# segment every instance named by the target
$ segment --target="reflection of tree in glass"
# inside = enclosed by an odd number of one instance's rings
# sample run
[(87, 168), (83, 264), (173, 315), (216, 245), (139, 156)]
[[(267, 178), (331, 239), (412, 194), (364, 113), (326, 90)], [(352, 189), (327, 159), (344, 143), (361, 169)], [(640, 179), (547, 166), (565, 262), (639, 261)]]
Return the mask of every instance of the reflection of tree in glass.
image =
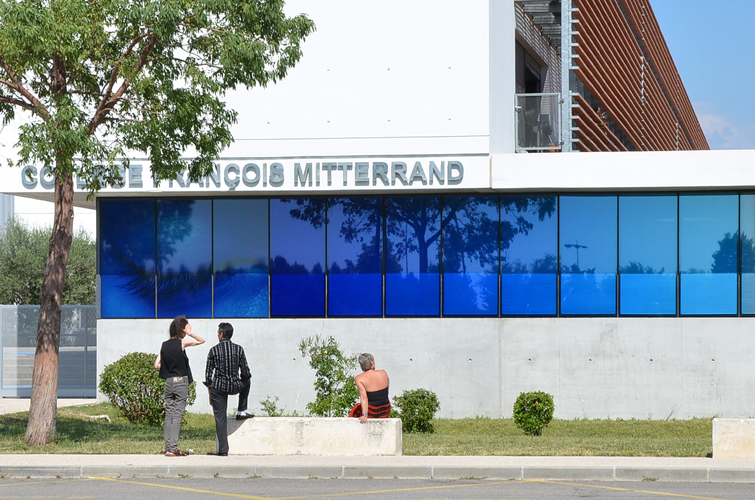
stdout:
[[(294, 219), (309, 222), (313, 228), (318, 229), (322, 228), (325, 223), (325, 200), (320, 198), (298, 198), (296, 199), (281, 199), (281, 203), (295, 203), (295, 207), (290, 210), (290, 216)], [(322, 265), (317, 261), (310, 272), (306, 266), (295, 261), (293, 264), (289, 264), (286, 258), (280, 255), (277, 255), (272, 258), (271, 272), (275, 274), (323, 274)]]
[[(508, 259), (508, 250), (517, 235), (528, 235), (535, 225), (530, 221), (534, 216), (541, 222), (555, 214), (556, 206), (556, 196), (519, 196), (515, 197), (505, 196), (501, 205), (502, 214), (501, 229), (502, 271), (508, 274), (521, 274), (536, 273), (551, 274), (556, 272), (557, 266), (555, 254), (546, 253), (540, 258), (535, 259), (529, 266), (519, 260), (512, 262)], [(509, 213), (509, 217), (502, 216)]]
[[(727, 232), (722, 239), (718, 241), (719, 249), (712, 254), (713, 264), (712, 262), (711, 273), (737, 273), (739, 243), (738, 233), (729, 233)], [(745, 234), (743, 233), (741, 238), (742, 264), (742, 273), (748, 273), (755, 272), (755, 242)]]
[(498, 273), (498, 220), (491, 219), (485, 207), (494, 207), (497, 211), (498, 197), (444, 197), (444, 242), (443, 246), (444, 266), (444, 273), (458, 273), (467, 274), (469, 262), (478, 261), (481, 267), (491, 273)]
[(639, 262), (630, 261), (628, 265), (624, 266), (620, 266), (620, 274), (664, 274), (666, 268), (664, 267), (657, 271), (650, 266), (643, 266), (643, 264)]
[(339, 207), (344, 219), (339, 232), (345, 243), (351, 244), (356, 243), (361, 245), (361, 251), (355, 264), (351, 259), (346, 259), (346, 267), (342, 268), (334, 261), (329, 270), (331, 274), (347, 273), (352, 274), (381, 274), (382, 238), (382, 204), (380, 198), (337, 198), (329, 200), (328, 214)]

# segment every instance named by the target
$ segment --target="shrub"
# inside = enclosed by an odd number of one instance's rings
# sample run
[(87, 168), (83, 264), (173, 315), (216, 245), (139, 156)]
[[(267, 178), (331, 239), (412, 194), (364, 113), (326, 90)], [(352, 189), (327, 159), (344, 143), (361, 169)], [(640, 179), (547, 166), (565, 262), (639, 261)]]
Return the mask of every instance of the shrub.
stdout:
[(307, 404), (307, 408), (311, 415), (332, 417), (337, 416), (347, 416), (350, 410), (359, 398), (358, 390), (354, 381), (354, 373), (357, 363), (357, 356), (345, 356), (337, 341), (331, 336), (324, 340), (319, 335), (302, 339), (299, 345), (299, 349), (303, 357), (310, 357), (309, 365), (316, 371), (316, 378), (314, 384), (316, 395), (315, 401)]
[(434, 392), (421, 388), (419, 389), (405, 391), (399, 396), (394, 397), (394, 404), (399, 408), (403, 431), (409, 433), (413, 432), (430, 433), (434, 432), (432, 421), (435, 414), (440, 408), (440, 404), (436, 394)]
[(270, 417), (279, 417), (284, 415), (285, 407), (278, 408), (279, 399), (278, 396), (272, 397), (268, 395), (266, 399), (260, 402), (263, 411)]
[[(122, 357), (115, 362), (106, 366), (101, 374), (99, 388), (130, 422), (156, 426), (163, 426), (165, 415), (164, 399), (165, 380), (159, 378), (159, 372), (153, 366), (158, 355), (138, 352), (133, 352)], [(189, 386), (188, 405), (192, 405), (196, 398), (195, 382)]]
[(532, 435), (542, 435), (542, 430), (552, 419), (554, 411), (554, 404), (552, 395), (540, 391), (535, 392), (522, 392), (517, 398), (513, 408), (513, 419), (516, 425), (527, 434)]

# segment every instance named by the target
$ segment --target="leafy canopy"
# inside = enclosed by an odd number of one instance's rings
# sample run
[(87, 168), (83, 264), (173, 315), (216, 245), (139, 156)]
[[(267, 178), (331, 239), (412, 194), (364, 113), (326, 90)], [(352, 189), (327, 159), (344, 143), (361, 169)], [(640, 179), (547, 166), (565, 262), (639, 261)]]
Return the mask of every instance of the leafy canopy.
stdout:
[[(0, 0), (0, 113), (6, 123), (25, 111), (18, 145), (20, 162), (40, 162), (61, 175), (77, 174), (91, 192), (122, 182), (121, 165), (128, 166), (127, 152), (142, 151), (151, 157), (153, 171), (158, 179), (171, 178), (188, 167), (192, 180), (212, 170), (212, 161), (233, 141), (229, 129), (238, 115), (222, 101), (227, 90), (242, 86), (265, 85), (283, 78), (301, 56), (300, 42), (315, 29), (313, 22), (304, 15), (287, 18), (283, 12), (283, 0), (23, 0)], [(192, 160), (186, 162), (180, 158), (191, 146)]]
[[(28, 226), (16, 217), (9, 219), (4, 231), (0, 232), (0, 304), (13, 305), (41, 305), (41, 292), (52, 228)], [(75, 305), (95, 304), (95, 290), (96, 252), (95, 243), (89, 234), (83, 229), (73, 235), (62, 298), (62, 304)]]

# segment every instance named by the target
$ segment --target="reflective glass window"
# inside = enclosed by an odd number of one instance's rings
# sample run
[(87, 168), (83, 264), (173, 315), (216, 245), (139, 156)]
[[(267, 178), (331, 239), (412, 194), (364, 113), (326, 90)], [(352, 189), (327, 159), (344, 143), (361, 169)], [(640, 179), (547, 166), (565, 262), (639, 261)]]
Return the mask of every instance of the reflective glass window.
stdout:
[(755, 314), (755, 195), (740, 195), (740, 197), (741, 265), (741, 312), (746, 315)]
[(499, 229), (498, 196), (446, 196), (442, 198), (443, 210), (443, 307), (444, 315), (497, 315), (498, 311)]
[(676, 315), (677, 233), (677, 196), (620, 196), (619, 201), (619, 253), (620, 313), (632, 315)]
[(102, 318), (155, 318), (155, 266), (156, 252), (155, 199), (126, 199), (104, 198), (100, 200), (98, 217), (99, 223), (99, 251), (101, 306)]
[(560, 248), (561, 280), (561, 313), (567, 315), (607, 315), (616, 313), (617, 226), (617, 196), (561, 196), (560, 201)]
[(558, 235), (557, 196), (502, 196), (501, 201), (501, 309), (502, 315), (555, 315), (557, 311), (557, 245)]
[(679, 200), (680, 233), (679, 238), (680, 286), (680, 307), (682, 315), (725, 315), (737, 313), (738, 231), (738, 214), (739, 204), (737, 195), (682, 195)]
[(325, 316), (325, 198), (298, 198), (296, 199), (270, 199), (271, 302), (271, 312), (273, 316)]
[(159, 318), (168, 318), (180, 315), (197, 318), (211, 317), (212, 313), (212, 201), (208, 199), (157, 199), (157, 248), (158, 270), (157, 313)]
[(385, 200), (386, 219), (385, 306), (387, 315), (400, 316), (438, 316), (440, 312), (439, 253), (440, 245), (440, 199), (432, 197), (390, 197)]
[(382, 199), (370, 197), (353, 198), (333, 198), (328, 201), (327, 244), (328, 268), (328, 315), (333, 316), (382, 316), (382, 272), (383, 246)]
[(214, 316), (230, 318), (269, 317), (268, 271), (269, 256), (268, 251), (268, 201), (264, 199), (216, 199), (213, 206), (213, 250), (214, 272)]

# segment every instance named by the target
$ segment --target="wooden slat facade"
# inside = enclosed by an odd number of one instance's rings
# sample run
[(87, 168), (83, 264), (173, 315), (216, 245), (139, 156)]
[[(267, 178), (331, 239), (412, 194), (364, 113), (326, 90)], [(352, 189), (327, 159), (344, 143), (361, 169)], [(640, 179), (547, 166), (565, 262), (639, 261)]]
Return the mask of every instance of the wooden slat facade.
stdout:
[[(709, 147), (648, 0), (574, 0), (573, 5), (579, 10), (575, 14), (576, 67), (575, 74), (600, 105), (601, 113), (605, 112), (637, 150), (659, 151), (664, 150), (697, 150)], [(575, 99), (577, 106), (574, 112), (580, 151), (618, 151), (628, 149), (608, 127), (603, 116), (581, 95)]]

